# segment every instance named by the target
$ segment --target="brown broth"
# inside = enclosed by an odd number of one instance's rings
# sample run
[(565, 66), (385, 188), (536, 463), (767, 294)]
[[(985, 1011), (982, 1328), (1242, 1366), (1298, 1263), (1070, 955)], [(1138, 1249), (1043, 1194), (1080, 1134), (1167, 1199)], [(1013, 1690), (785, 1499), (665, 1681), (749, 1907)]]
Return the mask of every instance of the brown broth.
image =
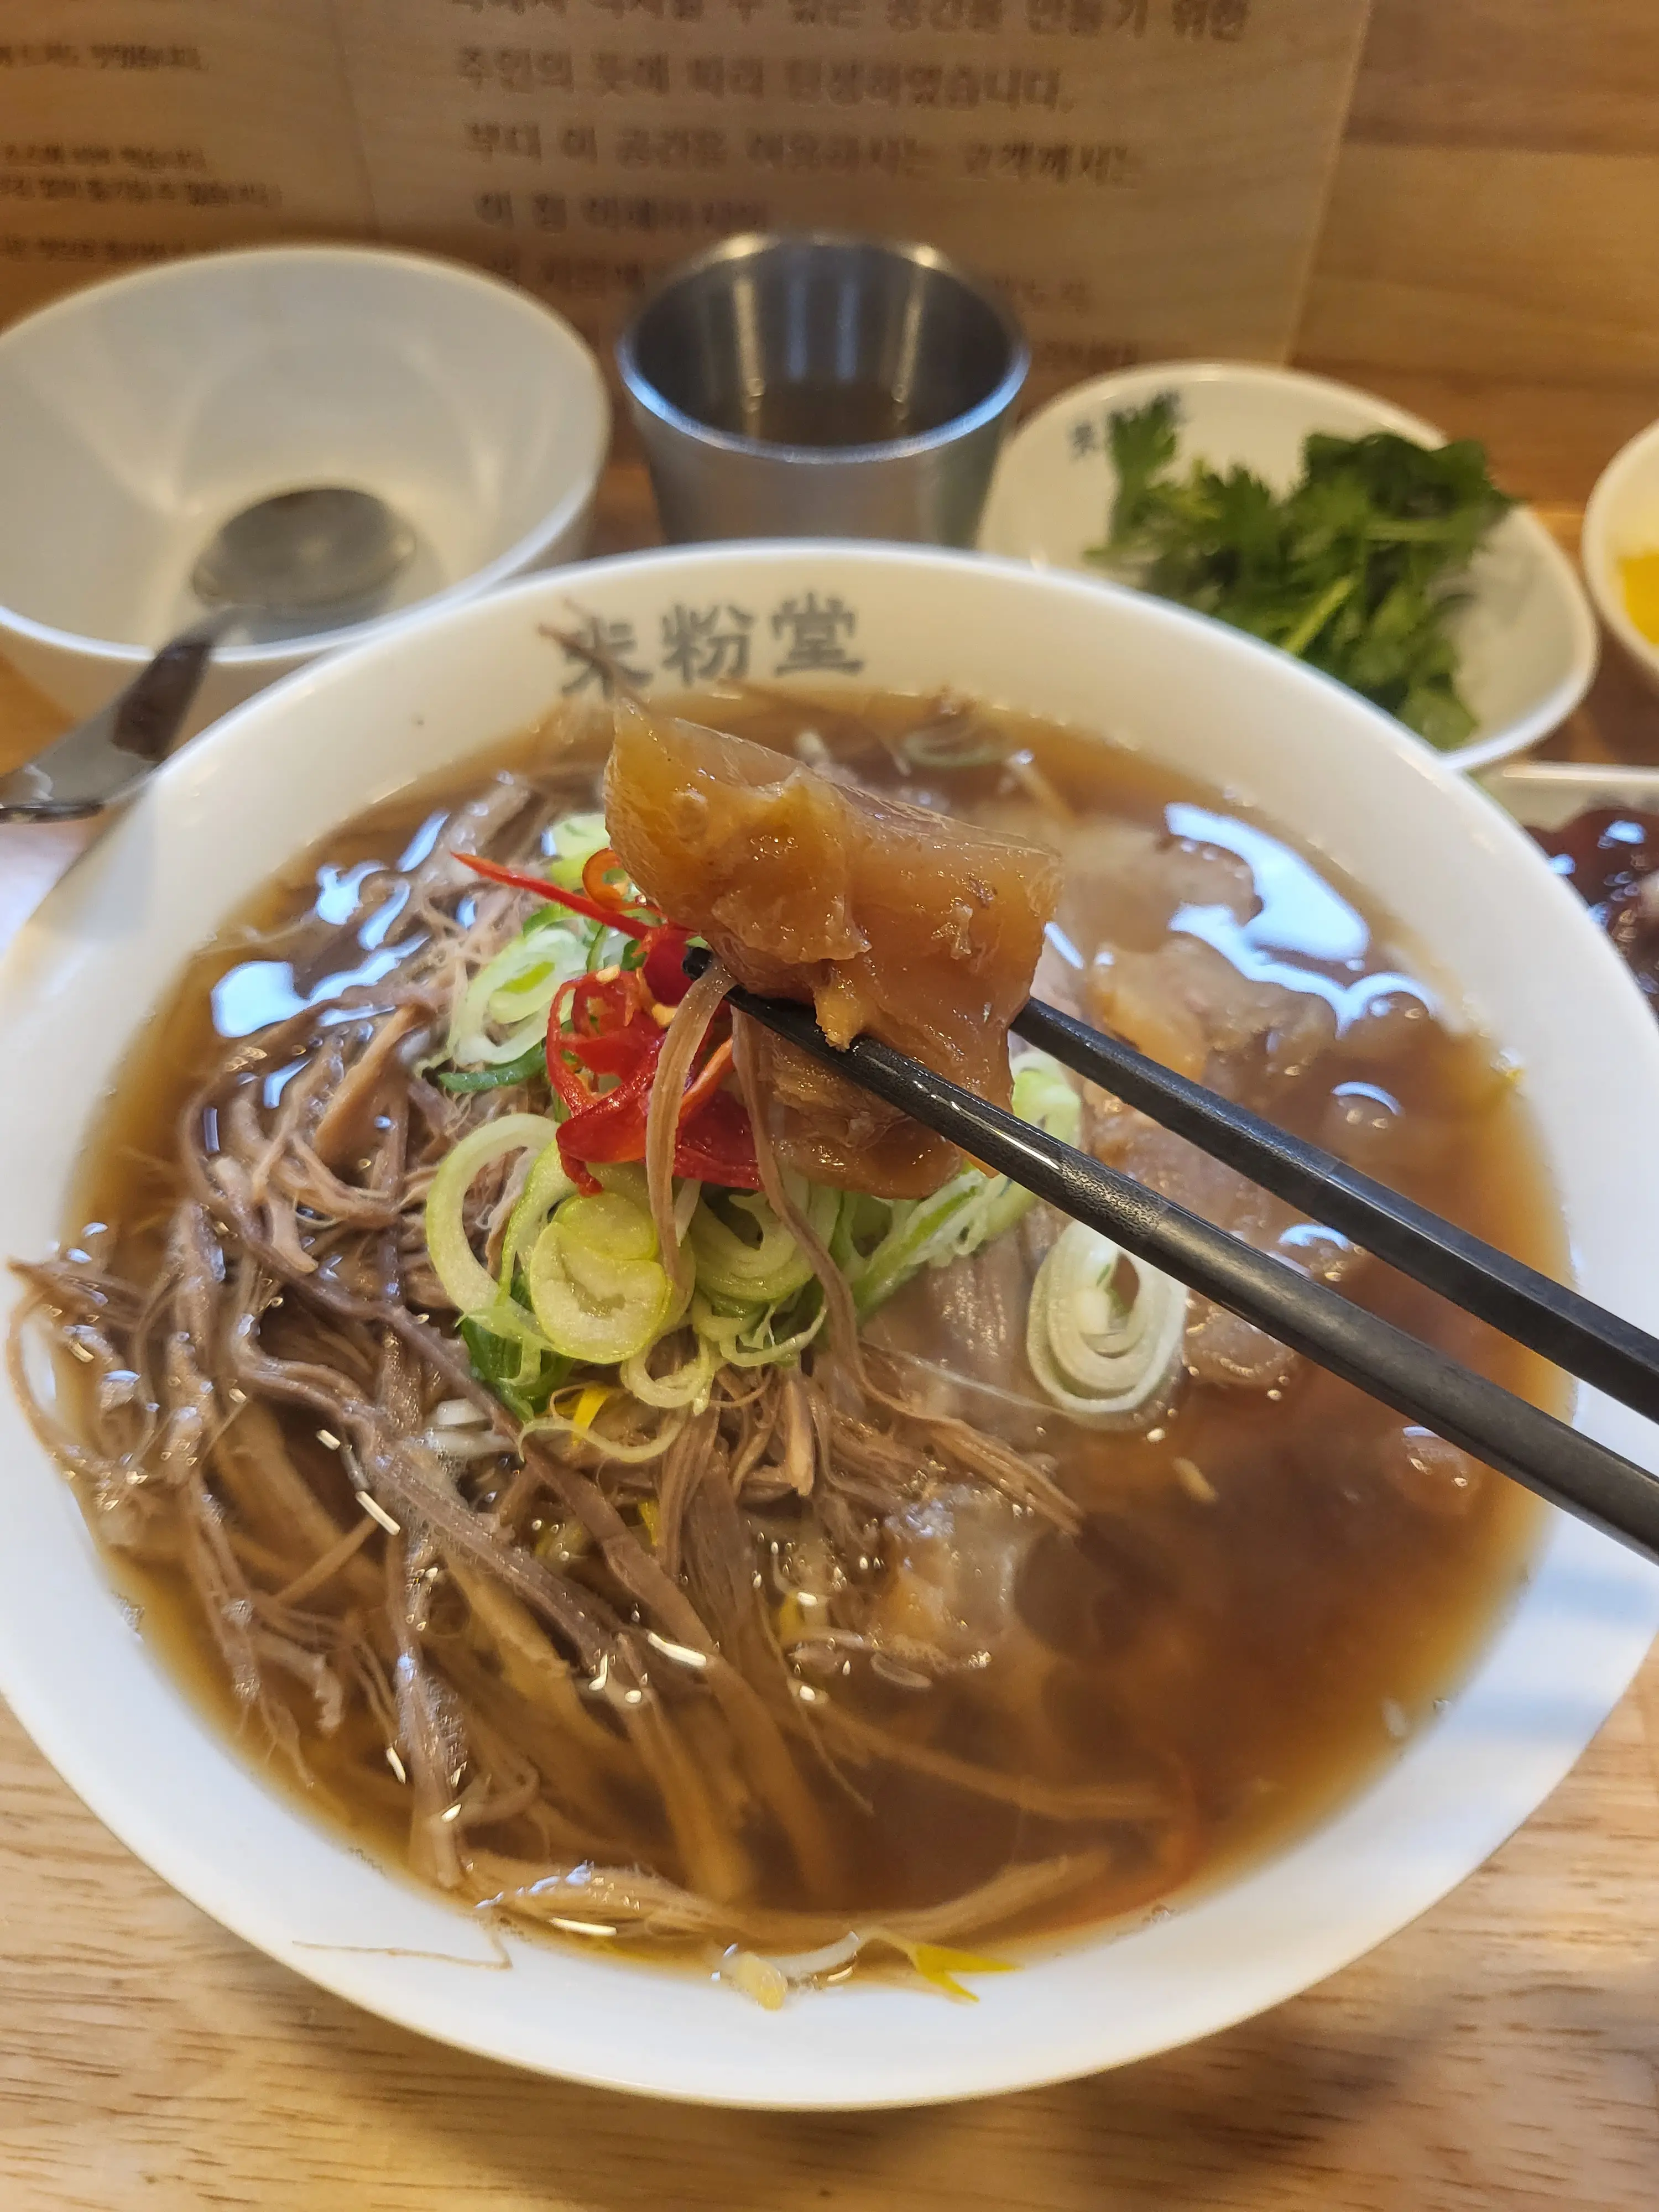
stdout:
[[(1105, 1881), (1038, 1919), (1039, 1930), (1121, 1917), (1190, 1881), (1209, 1882), (1314, 1823), (1363, 1784), (1455, 1686), (1522, 1576), (1537, 1517), (1525, 1494), (1486, 1473), (1466, 1490), (1399, 1477), (1398, 1418), (1305, 1366), (1278, 1395), (1190, 1388), (1172, 1417), (1147, 1436), (1101, 1436), (1050, 1421), (1042, 1440), (1091, 1516), (1082, 1544), (1039, 1534), (1021, 1573), (1022, 1602), (1044, 1626), (951, 1688), (927, 1691), (927, 1741), (957, 1755), (1018, 1768), (1031, 1727), (1074, 1778), (1178, 1774), (1193, 1811), (1188, 1848), (1167, 1862), (1130, 1844)], [(1316, 1133), (1339, 1085), (1369, 1085), (1397, 1102), (1389, 1152), (1372, 1170), (1521, 1258), (1559, 1269), (1562, 1242), (1527, 1115), (1485, 1043), (1420, 1023), (1385, 1064), (1333, 1047), (1285, 1117)], [(260, 989), (279, 1006), (282, 975), (249, 973), (232, 928), (193, 962), (135, 1049), (88, 1159), (71, 1242), (95, 1236), (105, 1262), (141, 1278), (155, 1263), (157, 1226), (178, 1190), (172, 1138), (180, 1106), (215, 1039), (211, 988), (230, 975), (249, 1006)], [(908, 1771), (863, 1771), (872, 1816), (821, 1775), (808, 1778), (842, 1856), (848, 1913), (932, 1903), (1078, 1837)], [(1145, 761), (1065, 731), (1005, 715), (997, 721), (1081, 817), (1164, 827), (1171, 809), (1202, 809), (1218, 835), (1273, 836), (1242, 809)], [(870, 780), (980, 812), (1020, 809), (997, 800), (998, 767), (929, 770), (925, 793), (883, 745), (849, 740), (842, 716), (851, 705), (890, 738), (917, 718), (917, 702), (830, 695), (703, 698), (690, 711), (768, 742), (790, 743), (806, 721)], [(361, 1712), (331, 1742), (318, 1736), (296, 1696), (315, 1782), (307, 1803), (388, 1859), (401, 1856), (408, 1800)], [(476, 787), (485, 770), (477, 762), (354, 823), (250, 904), (241, 925), (264, 927), (303, 910), (366, 859), (393, 860), (443, 797)], [(1556, 1378), (1529, 1356), (1385, 1270), (1370, 1268), (1353, 1294), (1539, 1403), (1559, 1404)], [(213, 1715), (229, 1726), (233, 1710), (204, 1623), (175, 1575), (115, 1559), (112, 1571), (143, 1607), (143, 1628)], [(1371, 970), (1425, 976), (1371, 902), (1304, 856), (1300, 876), (1364, 934), (1363, 952), (1281, 944), (1279, 959), (1325, 981)], [(916, 1729), (917, 1692), (862, 1671), (822, 1689), (897, 1729)], [(495, 757), (573, 782), (573, 805), (592, 772), (533, 736)], [(297, 1419), (288, 1424), (295, 1457), (325, 1495), (343, 1495), (337, 1466)], [(769, 1902), (799, 1905), (782, 1856), (762, 1868)], [(1075, 908), (1065, 918), (1074, 936), (1089, 925)]]

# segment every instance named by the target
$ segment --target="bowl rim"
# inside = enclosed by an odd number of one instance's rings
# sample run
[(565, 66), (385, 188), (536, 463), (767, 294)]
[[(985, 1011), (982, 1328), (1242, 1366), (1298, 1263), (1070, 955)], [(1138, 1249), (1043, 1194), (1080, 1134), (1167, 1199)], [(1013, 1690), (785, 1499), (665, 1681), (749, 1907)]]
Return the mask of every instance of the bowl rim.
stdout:
[[(528, 290), (465, 262), (416, 248), (342, 241), (254, 244), (179, 255), (81, 286), (43, 304), (0, 331), (0, 361), (51, 323), (72, 321), (92, 301), (118, 289), (129, 293), (200, 281), (213, 268), (285, 263), (297, 266), (335, 264), (397, 265), (506, 306), (565, 357), (574, 377), (585, 380), (596, 409), (592, 449), (557, 502), (508, 549), (423, 599), (337, 629), (287, 638), (276, 643), (230, 644), (215, 651), (215, 665), (251, 674), (288, 672), (298, 662), (371, 641), (411, 613), (456, 605), (515, 577), (574, 522), (592, 499), (606, 462), (612, 433), (612, 408), (603, 370), (593, 350), (566, 318)], [(0, 602), (0, 631), (118, 673), (137, 673), (152, 659), (156, 647), (103, 639), (44, 622)]]
[[(999, 507), (999, 485), (1015, 471), (1023, 441), (1079, 412), (1135, 390), (1229, 384), (1361, 403), (1375, 416), (1376, 426), (1434, 448), (1451, 441), (1438, 426), (1367, 389), (1312, 371), (1279, 364), (1210, 358), (1135, 364), (1067, 387), (1024, 419), (1010, 436), (999, 463), (976, 543), (984, 552), (1049, 568), (1058, 564), (989, 542)], [(1571, 636), (1571, 663), (1566, 673), (1531, 706), (1498, 731), (1437, 755), (1460, 773), (1471, 773), (1517, 755), (1540, 741), (1578, 707), (1595, 678), (1601, 645), (1595, 612), (1571, 561), (1529, 503), (1521, 503), (1504, 520), (1549, 583), (1566, 616)], [(1113, 580), (1067, 568), (1097, 583)]]
[[(1485, 1796), (1457, 1764), (1449, 1832), (1419, 1836), (1424, 1814), (1412, 1811), (1413, 1852), (1364, 1838), (1376, 1885), (1354, 1893), (1345, 1858), (1340, 1920), (1309, 1937), (1301, 1887), (1291, 1911), (1276, 1892), (1267, 1913), (1278, 1948), (1217, 2004), (1206, 1967), (1203, 1996), (1134, 2051), (1121, 2048), (1121, 2012), (1046, 2032), (1031, 2047), (979, 2041), (964, 2057), (952, 2022), (915, 2015), (915, 2080), (891, 2063), (896, 2029), (884, 2004), (887, 2060), (842, 2059), (860, 2086), (851, 2092), (739, 2026), (664, 2060), (625, 2060), (533, 2022), (506, 2035), (448, 1978), (436, 1994), (370, 1956), (301, 1940), (222, 1844), (216, 1851), (103, 1760), (62, 1689), (21, 1658), (18, 1620), (0, 1614), (0, 1675), (21, 1722), (96, 1815), (162, 1877), (266, 1955), (386, 2019), (483, 2056), (587, 2083), (689, 2101), (779, 2110), (847, 2109), (945, 2102), (1055, 2082), (1217, 2032), (1305, 1989), (1398, 1930), (1462, 1880), (1544, 1801), (1624, 1691), (1659, 1620), (1659, 1587), (1650, 1568), (1559, 1515), (1545, 1522), (1533, 1556), (1534, 1578), (1548, 1577), (1558, 1646), (1563, 1611), (1579, 1632), (1566, 1680), (1540, 1674), (1513, 1621), (1500, 1617), (1452, 1698), (1448, 1719), (1421, 1729), (1401, 1761), (1363, 1786), (1307, 1836), (1271, 1853), (1267, 1866), (1305, 1875), (1334, 1828), (1364, 1833), (1376, 1801), (1407, 1760), (1433, 1766), (1443, 1821), (1449, 1754), (1440, 1738), (1502, 1644), (1504, 1694), (1536, 1699), (1540, 1712), (1517, 1770), (1504, 1741), (1504, 1787)], [(304, 715), (318, 697), (395, 669), (416, 629), (452, 649), (471, 627), (484, 632), (608, 579), (710, 574), (737, 566), (756, 579), (790, 564), (879, 580), (885, 574), (1069, 600), (1085, 619), (1104, 587), (1127, 616), (1173, 646), (1200, 640), (1212, 662), (1361, 720), (1405, 776), (1509, 864), (1526, 854), (1537, 903), (1577, 939), (1577, 960), (1629, 1013), (1628, 1048), (1659, 1083), (1659, 1034), (1618, 955), (1518, 827), (1382, 714), (1329, 679), (1235, 631), (1127, 588), (945, 550), (818, 541), (660, 549), (530, 576), (488, 599), (406, 618), (402, 633), (311, 665), (243, 705), (167, 763), (112, 835), (56, 888), (0, 963), (0, 1015), (27, 1010), (54, 963), (70, 958), (75, 922), (108, 915), (117, 863), (148, 870), (167, 841), (204, 831), (211, 784), (257, 745), (259, 726)], [(188, 1727), (261, 1802), (263, 1815), (301, 1821), (313, 1839), (327, 1834), (270, 1793), (213, 1725), (189, 1709)], [(1203, 1896), (1157, 1929), (1136, 1930), (1142, 1981), (1155, 1989), (1164, 1953), (1156, 1940), (1210, 1909)], [(864, 2051), (866, 2012), (851, 1990), (824, 2000), (845, 2008), (841, 2041)], [(1247, 1911), (1263, 1909), (1258, 1879), (1249, 1873), (1216, 1893)], [(94, 1559), (78, 1509), (60, 1484), (54, 1494)], [(1332, 1905), (1328, 1874), (1311, 1900), (1314, 1921)], [(571, 1973), (629, 1970), (584, 1958), (569, 1963)], [(376, 1887), (412, 1893), (389, 1869), (375, 1869)], [(1079, 1961), (1098, 1956), (1098, 1938), (1067, 1947)], [(437, 1905), (448, 1947), (459, 1917)], [(386, 786), (379, 775), (364, 777), (362, 804)], [(172, 1700), (187, 1703), (170, 1672), (160, 1669)], [(768, 2081), (765, 2051), (791, 2087)], [(48, 1458), (30, 1461), (55, 1482)]]
[(1659, 420), (1653, 421), (1626, 441), (1614, 453), (1599, 474), (1585, 507), (1581, 537), (1581, 556), (1587, 585), (1601, 620), (1635, 662), (1653, 678), (1659, 678), (1659, 645), (1638, 630), (1615, 583), (1613, 565), (1613, 513), (1620, 495), (1646, 471), (1659, 479)]
[[(635, 303), (615, 342), (615, 357), (624, 389), (633, 408), (701, 447), (763, 461), (822, 467), (906, 460), (960, 441), (1004, 416), (1017, 399), (1030, 368), (1030, 346), (1008, 300), (997, 286), (935, 246), (917, 241), (817, 227), (797, 230), (758, 230), (736, 234), (672, 266)], [(903, 438), (848, 446), (817, 447), (770, 441), (719, 429), (677, 405), (641, 368), (636, 346), (644, 318), (685, 283), (729, 263), (758, 260), (778, 251), (801, 247), (860, 248), (944, 276), (988, 309), (1000, 327), (1007, 349), (1007, 364), (988, 395), (930, 430)]]

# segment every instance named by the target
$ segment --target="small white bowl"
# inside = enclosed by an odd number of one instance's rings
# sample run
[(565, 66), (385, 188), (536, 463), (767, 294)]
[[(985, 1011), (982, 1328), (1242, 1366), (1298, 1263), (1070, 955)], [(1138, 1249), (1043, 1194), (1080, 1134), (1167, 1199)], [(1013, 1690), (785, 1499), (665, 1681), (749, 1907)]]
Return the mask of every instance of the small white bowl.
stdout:
[(1659, 422), (1653, 423), (1622, 447), (1599, 477), (1585, 510), (1581, 544), (1581, 557), (1589, 590), (1601, 618), (1648, 682), (1659, 690), (1659, 645), (1644, 636), (1632, 620), (1625, 599), (1618, 564), (1627, 556), (1659, 550)]
[[(1444, 434), (1431, 424), (1358, 389), (1299, 372), (1246, 363), (1174, 362), (1113, 374), (1068, 390), (1028, 421), (1003, 450), (978, 539), (981, 550), (1097, 575), (1083, 554), (1104, 536), (1115, 485), (1106, 443), (1107, 417), (1170, 391), (1181, 400), (1180, 464), (1200, 456), (1215, 467), (1244, 464), (1279, 489), (1288, 489), (1298, 476), (1304, 439), (1316, 430), (1348, 438), (1389, 429), (1429, 447), (1444, 444)], [(1500, 523), (1472, 567), (1468, 603), (1455, 619), (1462, 662), (1461, 687), (1478, 724), (1471, 740), (1442, 757), (1468, 772), (1526, 750), (1558, 726), (1582, 699), (1595, 673), (1598, 652), (1596, 626), (1571, 563), (1534, 514), (1522, 507)]]
[[(258, 886), (358, 811), (532, 724), (581, 672), (546, 629), (594, 623), (659, 690), (684, 681), (667, 642), (698, 610), (720, 609), (747, 643), (747, 673), (786, 681), (804, 609), (833, 612), (858, 684), (930, 693), (942, 685), (1119, 736), (1164, 766), (1236, 793), (1381, 896), (1458, 1006), (1520, 1060), (1581, 1290), (1644, 1328), (1659, 1327), (1659, 1181), (1651, 1171), (1659, 1030), (1615, 951), (1519, 827), (1395, 723), (1296, 659), (1151, 597), (1025, 566), (917, 547), (795, 541), (672, 549), (526, 580), (316, 664), (248, 704), (170, 761), (45, 903), (0, 965), (0, 1041), (27, 1079), (0, 1087), (0, 1257), (44, 1252), (62, 1228), (88, 1132), (150, 1006), (167, 999), (189, 955)], [(487, 1937), (461, 1911), (389, 1873), (304, 1812), (204, 1715), (156, 1650), (134, 1635), (73, 1498), (0, 1384), (0, 1516), (11, 1569), (0, 1614), (0, 1689), (46, 1755), (122, 1840), (204, 1910), (296, 1972), (401, 2024), (510, 2063), (609, 2086), (711, 2102), (799, 2108), (905, 2104), (1003, 2092), (1133, 2060), (1212, 2033), (1311, 1985), (1392, 1933), (1474, 1870), (1557, 1784), (1622, 1694), (1659, 1622), (1659, 1571), (1576, 1521), (1547, 1516), (1526, 1580), (1443, 1710), (1329, 1817), (1258, 1863), (1117, 1938), (1090, 1930), (980, 1984), (975, 2005), (872, 1981), (763, 2011), (701, 1975), (505, 1937), (513, 1972), (489, 1972)], [(1586, 1390), (1574, 1416), (1586, 1431), (1638, 1458), (1652, 1445), (1640, 1417)], [(0, 1332), (21, 1286), (0, 1264)]]
[(170, 262), (70, 295), (0, 336), (0, 652), (70, 714), (89, 714), (131, 681), (157, 645), (201, 611), (187, 580), (197, 555), (228, 517), (264, 496), (306, 485), (341, 484), (378, 494), (415, 529), (416, 554), (373, 621), (273, 643), (226, 645), (215, 657), (192, 720), (198, 726), (319, 653), (374, 635), (411, 605), (454, 604), (534, 567), (580, 556), (610, 431), (610, 404), (594, 356), (563, 319), (516, 289), (458, 264), (401, 251), (329, 246), (248, 249)]

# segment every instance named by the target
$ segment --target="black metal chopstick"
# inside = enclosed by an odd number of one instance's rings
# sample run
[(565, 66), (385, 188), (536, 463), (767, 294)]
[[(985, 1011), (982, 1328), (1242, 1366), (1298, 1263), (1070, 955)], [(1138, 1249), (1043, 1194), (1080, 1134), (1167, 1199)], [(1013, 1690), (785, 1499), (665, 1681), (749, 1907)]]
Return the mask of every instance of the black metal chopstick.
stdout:
[(1221, 1162), (1544, 1357), (1652, 1419), (1659, 1419), (1659, 1340), (1365, 1176), (1331, 1155), (1039, 1000), (1031, 1000), (1012, 1025), (1018, 1035)]
[(937, 1075), (896, 1049), (865, 1036), (844, 1052), (829, 1043), (807, 1007), (733, 989), (730, 1005), (815, 1059), (903, 1110), (997, 1170), (1319, 1364), (1591, 1525), (1659, 1561), (1659, 1478), (1338, 1294), (1101, 1163)]

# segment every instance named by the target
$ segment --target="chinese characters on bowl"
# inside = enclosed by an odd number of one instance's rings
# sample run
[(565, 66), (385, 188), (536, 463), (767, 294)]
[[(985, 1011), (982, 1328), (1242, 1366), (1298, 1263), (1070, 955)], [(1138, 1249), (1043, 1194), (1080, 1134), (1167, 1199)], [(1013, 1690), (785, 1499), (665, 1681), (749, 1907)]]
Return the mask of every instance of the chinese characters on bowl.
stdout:
[(568, 697), (590, 690), (609, 697), (618, 677), (641, 688), (659, 679), (688, 690), (714, 683), (817, 675), (856, 676), (866, 664), (849, 648), (856, 636), (860, 616), (838, 593), (808, 589), (763, 608), (715, 599), (705, 604), (675, 601), (646, 623), (602, 617), (575, 606), (579, 620), (556, 635), (570, 673), (561, 691)]

